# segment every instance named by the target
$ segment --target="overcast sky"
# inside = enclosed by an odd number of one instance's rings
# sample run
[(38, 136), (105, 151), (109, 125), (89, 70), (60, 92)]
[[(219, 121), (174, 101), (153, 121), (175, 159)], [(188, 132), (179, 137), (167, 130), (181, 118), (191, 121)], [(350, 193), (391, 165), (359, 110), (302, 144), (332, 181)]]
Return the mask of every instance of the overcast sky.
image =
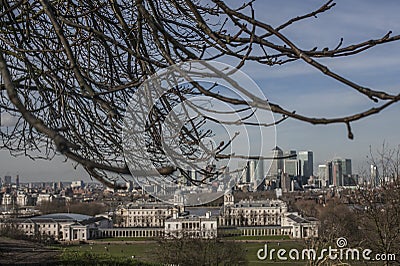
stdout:
[[(350, 89), (327, 77), (322, 76), (318, 71), (300, 62), (296, 62), (280, 67), (273, 68), (247, 64), (243, 70), (262, 88), (268, 99), (300, 114), (333, 117), (362, 111), (373, 106), (369, 100)], [(282, 149), (309, 150), (314, 151), (314, 166), (336, 157), (349, 158), (353, 160), (353, 172), (357, 171), (368, 154), (370, 145), (376, 148), (385, 141), (394, 146), (399, 144), (400, 122), (399, 116), (400, 105), (393, 105), (381, 113), (352, 124), (355, 140), (348, 140), (345, 125), (316, 126), (296, 121), (288, 121), (277, 127), (277, 143)], [(395, 34), (400, 34), (400, 6), (397, 1), (356, 0), (350, 1), (340, 0), (335, 7), (328, 12), (302, 22), (283, 31), (302, 49), (311, 49), (316, 46), (334, 48), (339, 42), (340, 38), (344, 38), (344, 45), (381, 37), (391, 30)], [(379, 46), (353, 57), (320, 61), (327, 64), (331, 69), (362, 85), (376, 89), (400, 93), (400, 42)], [(21, 181), (49, 180), (89, 180), (87, 174), (80, 168), (74, 170), (72, 162), (63, 163), (62, 156), (55, 158), (52, 162), (34, 161), (23, 157), (15, 158), (10, 157), (7, 151), (0, 151), (0, 176), (20, 174)], [(276, 26), (294, 16), (300, 15), (319, 7), (322, 2), (313, 0), (269, 1), (257, 0), (256, 5), (256, 17)]]

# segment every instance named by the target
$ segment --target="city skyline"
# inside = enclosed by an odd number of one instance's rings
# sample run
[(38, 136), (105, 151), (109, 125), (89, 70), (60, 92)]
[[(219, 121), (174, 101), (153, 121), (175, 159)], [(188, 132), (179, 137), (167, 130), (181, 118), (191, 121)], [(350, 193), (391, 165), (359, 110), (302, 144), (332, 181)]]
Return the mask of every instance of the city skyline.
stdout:
[[(263, 167), (263, 170), (258, 169), (257, 171), (259, 176), (264, 171), (264, 177), (272, 176), (278, 173), (272, 174), (274, 172), (278, 172), (278, 169), (282, 170), (283, 168), (284, 173), (291, 174), (294, 170), (295, 175), (306, 176), (319, 176), (319, 165), (339, 159), (352, 161), (354, 159), (343, 156), (337, 156), (323, 160), (315, 160), (314, 152), (311, 150), (297, 150), (292, 148), (288, 149), (281, 149), (277, 145), (271, 152), (271, 157), (287, 156), (290, 154), (296, 154), (296, 157), (283, 159), (274, 161), (269, 169)], [(14, 180), (18, 176), (20, 181), (22, 179), (21, 183), (40, 182), (60, 182), (58, 181), (71, 182), (81, 180), (85, 182), (99, 182), (96, 180), (85, 177), (86, 171), (73, 170), (77, 173), (82, 174), (68, 178), (62, 177), (59, 178), (55, 177), (48, 179), (39, 177), (37, 178), (32, 178), (32, 176), (28, 176), (22, 177), (19, 171), (14, 174), (9, 171), (4, 171), (0, 168), (0, 181), (9, 176)], [(287, 166), (287, 163), (291, 164), (292, 160), (296, 162), (295, 170), (291, 169), (287, 170), (285, 169), (294, 166)], [(307, 165), (312, 165), (312, 172), (307, 169), (304, 173), (304, 160)], [(250, 171), (247, 175), (246, 180), (250, 178)], [(246, 163), (251, 166), (251, 160)], [(257, 168), (257, 166), (252, 166), (251, 168)], [(311, 158), (311, 163), (307, 160)], [(357, 169), (354, 173), (358, 174)], [(279, 153), (275, 152), (279, 149)], [(247, 164), (243, 161), (243, 165)]]
[[(70, 182), (78, 180), (82, 180), (86, 182), (98, 182), (97, 180), (91, 179), (83, 168), (70, 160), (65, 162), (61, 156), (56, 156), (52, 161), (44, 160), (32, 160), (26, 157), (22, 157), (12, 158), (9, 162), (0, 161), (0, 177), (9, 176), (16, 177), (14, 176), (19, 175), (23, 182), (41, 182), (45, 180), (49, 182), (54, 182), (63, 181)], [(365, 159), (355, 158), (339, 153), (334, 153), (333, 157), (322, 158), (311, 149), (298, 149), (291, 147), (285, 147), (277, 145), (278, 148), (282, 148), (282, 156), (287, 155), (288, 152), (297, 151), (297, 156), (299, 156), (299, 152), (304, 152), (311, 151), (313, 154), (313, 171), (314, 175), (318, 175), (318, 165), (337, 159), (351, 158), (353, 165), (353, 172), (355, 173), (368, 171), (370, 164), (367, 158), (368, 153), (365, 154)], [(6, 151), (2, 150), (1, 149), (0, 156)], [(265, 173), (270, 172), (266, 168)], [(24, 167), (19, 168), (22, 164)], [(369, 146), (367, 150), (369, 151)], [(272, 168), (274, 167), (272, 163)]]

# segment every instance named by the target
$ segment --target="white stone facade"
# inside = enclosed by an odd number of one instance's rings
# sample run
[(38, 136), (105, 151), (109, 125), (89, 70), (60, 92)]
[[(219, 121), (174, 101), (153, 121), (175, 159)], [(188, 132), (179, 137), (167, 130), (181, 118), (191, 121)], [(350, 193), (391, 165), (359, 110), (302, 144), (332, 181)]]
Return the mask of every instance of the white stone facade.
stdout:
[(302, 217), (296, 213), (287, 213), (282, 221), (282, 227), (288, 227), (290, 228), (289, 235), (293, 238), (303, 238), (318, 237), (318, 235), (319, 221), (314, 218), (310, 217), (305, 217), (307, 218)]
[(293, 238), (301, 238), (318, 237), (318, 232), (319, 222), (314, 218), (305, 218), (294, 212), (288, 212), (287, 204), (284, 201), (275, 199), (259, 200), (243, 200), (238, 203), (234, 203), (233, 197), (230, 193), (224, 196), (224, 205), (219, 218), (219, 227), (234, 228), (242, 235), (247, 236), (287, 235)]
[[(228, 194), (224, 196), (224, 205), (221, 209), (219, 215), (212, 217), (208, 214), (205, 216), (196, 216), (190, 215), (181, 208), (160, 203), (137, 203), (119, 207), (116, 211), (117, 221), (117, 226), (122, 228), (129, 229), (129, 233), (124, 231), (112, 233), (112, 236), (120, 237), (131, 236), (135, 237), (160, 236), (158, 229), (163, 228), (166, 237), (181, 237), (184, 235), (188, 235), (192, 237), (213, 238), (217, 236), (217, 230), (235, 232), (245, 236), (273, 236), (286, 235), (292, 238), (302, 238), (317, 237), (319, 224), (316, 219), (302, 217), (297, 213), (289, 212), (287, 204), (284, 201), (276, 199), (257, 200), (243, 200), (235, 204), (233, 195)], [(157, 229), (157, 233), (151, 233), (144, 235), (140, 229)]]
[(123, 206), (118, 207), (115, 213), (117, 218), (116, 226), (123, 227), (164, 227), (165, 220), (174, 215), (174, 213), (180, 213), (180, 208), (174, 206), (157, 203), (141, 202), (139, 203), (133, 203)]
[(217, 231), (218, 227), (217, 222), (217, 218), (212, 217), (208, 212), (205, 217), (193, 216), (178, 216), (176, 215), (172, 218), (167, 219), (165, 223), (165, 236), (169, 238), (175, 238), (188, 237), (209, 239), (217, 237)]
[(33, 236), (50, 237), (60, 241), (83, 241), (98, 237), (98, 230), (102, 228), (112, 228), (112, 222), (104, 217), (94, 217), (76, 214), (48, 214), (50, 215), (45, 215), (28, 218), (21, 218), (8, 221), (0, 222), (0, 227), (12, 226), (24, 231), (26, 235)]
[(224, 202), (224, 206), (219, 219), (219, 224), (222, 226), (261, 226), (278, 225), (282, 223), (282, 219), (287, 211), (287, 207), (286, 203), (280, 200), (263, 200), (259, 201), (247, 200), (243, 200), (235, 204), (233, 201), (233, 195), (225, 195)]
[(53, 195), (49, 194), (39, 194), (37, 198), (37, 205), (41, 205), (39, 204), (47, 202), (52, 202), (52, 201), (54, 197)]

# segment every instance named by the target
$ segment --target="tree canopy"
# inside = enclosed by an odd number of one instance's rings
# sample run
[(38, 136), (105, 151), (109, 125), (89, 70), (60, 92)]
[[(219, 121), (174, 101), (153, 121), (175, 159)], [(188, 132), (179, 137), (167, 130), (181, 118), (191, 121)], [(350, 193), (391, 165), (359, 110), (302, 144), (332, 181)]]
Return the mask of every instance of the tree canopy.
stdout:
[[(340, 123), (346, 125), (349, 138), (353, 138), (351, 123), (377, 113), (400, 100), (400, 95), (363, 86), (329, 69), (322, 59), (353, 56), (379, 45), (399, 40), (400, 36), (389, 32), (379, 38), (346, 45), (338, 37), (338, 46), (331, 48), (311, 47), (302, 49), (283, 31), (304, 20), (311, 19), (322, 13), (330, 11), (336, 4), (330, 1), (307, 13), (294, 17), (279, 25), (272, 25), (267, 21), (257, 20), (252, 0), (238, 7), (221, 0), (203, 1), (187, 0), (137, 1), (50, 1), (46, 0), (30, 1), (21, 0), (17, 1), (1, 1), (0, 12), (0, 54), (1, 92), (0, 107), (1, 113), (14, 117), (14, 124), (1, 128), (2, 147), (14, 153), (34, 157), (51, 158), (58, 152), (81, 165), (94, 177), (110, 186), (122, 175), (130, 173), (124, 157), (122, 131), (124, 114), (131, 99), (143, 82), (159, 71), (180, 63), (202, 60), (206, 62), (227, 58), (235, 59), (237, 69), (241, 69), (248, 61), (265, 68), (300, 61), (306, 66), (317, 70), (328, 79), (333, 79), (371, 100), (371, 108), (360, 112), (339, 117), (324, 117), (303, 115), (262, 98), (241, 87), (248, 99), (244, 100), (211, 86), (190, 81), (188, 86), (173, 86), (152, 112), (146, 127), (153, 154), (164, 154), (162, 144), (159, 139), (162, 134), (160, 126), (173, 108), (191, 96), (202, 95), (230, 105), (234, 112), (243, 114), (236, 123), (252, 124), (253, 108), (267, 110), (282, 117), (272, 124), (259, 121), (255, 124), (262, 127), (273, 126), (287, 119), (294, 119), (313, 124), (327, 124)], [(194, 154), (204, 139), (212, 134), (204, 121), (212, 121), (211, 117), (200, 115), (195, 120), (191, 120), (180, 129), (178, 138), (186, 154)], [(180, 165), (169, 165), (167, 161), (156, 156), (158, 162), (156, 166), (160, 173), (167, 175), (178, 169)], [(233, 156), (221, 152), (233, 139), (228, 139), (214, 150), (213, 156)]]

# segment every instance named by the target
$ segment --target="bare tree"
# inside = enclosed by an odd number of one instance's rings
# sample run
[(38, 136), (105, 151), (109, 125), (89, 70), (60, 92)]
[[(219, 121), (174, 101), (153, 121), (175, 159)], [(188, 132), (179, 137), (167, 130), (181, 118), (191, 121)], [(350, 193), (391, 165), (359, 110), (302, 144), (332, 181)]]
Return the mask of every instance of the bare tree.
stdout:
[[(336, 4), (329, 0), (317, 9), (293, 18), (278, 26), (256, 19), (253, 0), (235, 8), (219, 0), (214, 0), (209, 3), (195, 0), (137, 1), (50, 1), (46, 0), (30, 1), (16, 0), (12, 1), (1, 1), (0, 12), (1, 33), (0, 37), (1, 111), (14, 118), (15, 122), (13, 126), (1, 128), (2, 148), (8, 149), (15, 155), (23, 154), (35, 158), (51, 158), (58, 152), (81, 165), (94, 177), (111, 187), (115, 180), (130, 172), (123, 155), (121, 131), (123, 116), (131, 98), (146, 79), (158, 71), (176, 64), (196, 60), (208, 61), (221, 58), (235, 58), (238, 70), (247, 62), (254, 62), (263, 67), (278, 65), (299, 61), (355, 91), (379, 104), (361, 112), (340, 117), (330, 118), (303, 115), (262, 98), (243, 87), (237, 88), (247, 96), (246, 100), (221, 92), (218, 88), (190, 81), (188, 86), (173, 87), (160, 100), (149, 115), (146, 129), (148, 150), (155, 154), (153, 163), (160, 174), (169, 175), (179, 167), (165, 159), (165, 152), (160, 141), (162, 123), (174, 107), (194, 95), (202, 95), (230, 105), (233, 111), (242, 115), (238, 121), (216, 121), (202, 112), (182, 126), (177, 137), (182, 149), (182, 153), (196, 157), (198, 149), (208, 149), (201, 145), (203, 140), (212, 135), (206, 122), (231, 124), (235, 123), (266, 127), (277, 124), (289, 118), (313, 124), (341, 123), (346, 125), (349, 138), (353, 138), (350, 123), (377, 113), (400, 100), (400, 95), (365, 87), (328, 68), (318, 59), (353, 56), (375, 46), (399, 40), (400, 35), (391, 36), (391, 31), (379, 38), (345, 46), (341, 39), (335, 48), (301, 48), (281, 31), (303, 20), (311, 19), (333, 8)], [(271, 111), (283, 118), (273, 123), (253, 122), (254, 109)], [(225, 159), (236, 155), (223, 152), (233, 140), (228, 139), (210, 151), (214, 158)], [(231, 82), (229, 75), (214, 70), (216, 74), (224, 77), (227, 82)], [(204, 170), (205, 179), (209, 178), (208, 170)], [(202, 106), (195, 106), (194, 110), (201, 110)], [(210, 175), (220, 174), (219, 169)], [(190, 180), (182, 169), (181, 173)]]
[[(393, 182), (398, 183), (400, 175), (400, 145), (397, 145), (397, 147), (392, 147), (384, 141), (379, 149), (373, 150), (370, 145), (370, 153), (368, 157), (367, 155), (368, 162), (371, 166), (376, 167), (376, 171), (374, 171), (375, 177), (372, 177), (370, 172), (370, 178), (369, 183), (376, 185), (383, 185)], [(377, 180), (373, 179), (376, 178)]]
[(319, 205), (315, 205), (315, 202), (308, 201), (297, 203), (295, 204), (303, 214), (316, 217), (319, 221), (318, 237), (311, 237), (304, 240), (305, 244), (307, 248), (316, 250), (318, 254), (322, 255), (315, 258), (309, 258), (307, 265), (342, 265), (340, 258), (332, 259), (326, 254), (321, 253), (321, 249), (326, 249), (330, 247), (336, 247), (338, 238), (344, 238), (348, 240), (349, 248), (360, 248), (360, 245), (363, 241), (360, 233), (358, 219), (353, 209), (349, 208), (348, 205), (342, 203), (334, 199), (330, 199), (325, 206)]
[[(386, 184), (379, 188), (367, 190), (360, 190), (358, 196), (358, 203), (364, 208), (357, 212), (360, 227), (363, 234), (364, 246), (371, 248), (375, 253), (392, 254), (396, 254), (397, 263), (399, 262), (400, 238), (400, 210), (399, 206), (400, 200), (400, 193), (398, 185), (390, 184)], [(391, 260), (385, 261), (385, 265), (389, 265)]]
[(384, 142), (381, 147), (374, 152), (371, 147), (370, 152), (369, 161), (373, 166), (377, 167), (378, 177), (378, 182), (371, 181), (371, 185), (362, 188), (357, 191), (356, 197), (357, 215), (364, 245), (370, 248), (377, 253), (392, 254), (396, 254), (396, 261), (385, 260), (385, 265), (392, 263), (399, 263), (400, 237), (400, 185), (399, 181), (400, 150), (399, 146), (392, 148)]

